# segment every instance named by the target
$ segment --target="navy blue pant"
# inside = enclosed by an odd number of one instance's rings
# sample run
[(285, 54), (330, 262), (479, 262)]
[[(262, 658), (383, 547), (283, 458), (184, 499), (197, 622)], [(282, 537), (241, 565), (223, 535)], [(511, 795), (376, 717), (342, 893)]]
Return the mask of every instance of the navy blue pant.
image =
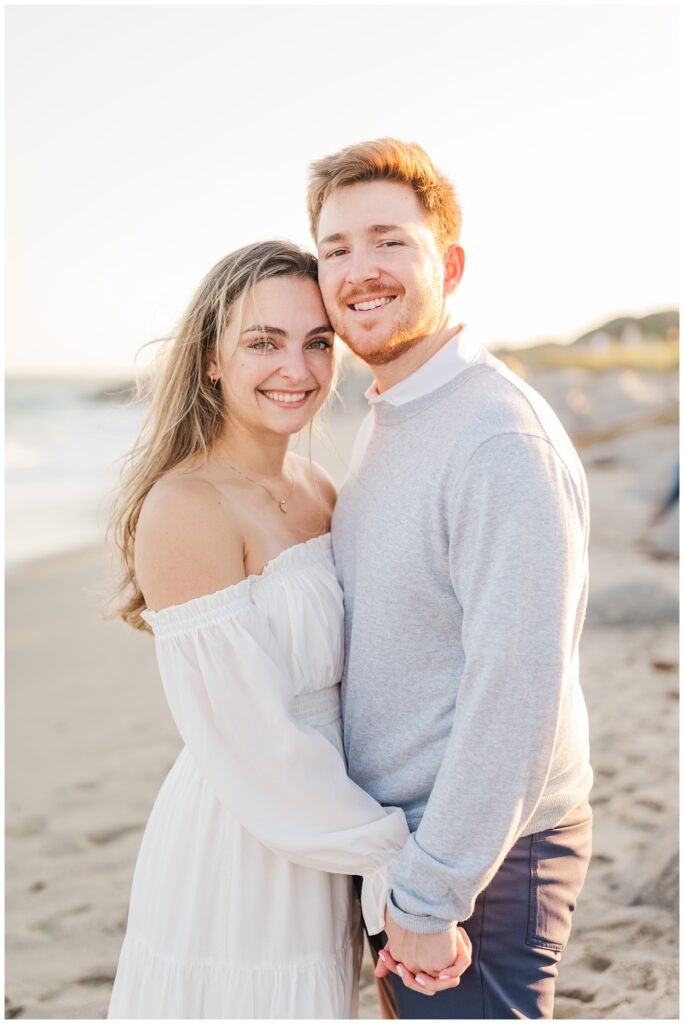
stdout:
[[(555, 983), (561, 954), (569, 938), (572, 913), (584, 882), (591, 853), (591, 809), (586, 801), (553, 828), (521, 838), (511, 849), (488, 887), (479, 894), (472, 916), (462, 923), (473, 944), (472, 964), (463, 975), (457, 988), (429, 997), (406, 988), (395, 974), (390, 975), (398, 1016), (402, 1019), (550, 1019), (553, 1014)], [(370, 939), (376, 952), (387, 943), (384, 933)]]

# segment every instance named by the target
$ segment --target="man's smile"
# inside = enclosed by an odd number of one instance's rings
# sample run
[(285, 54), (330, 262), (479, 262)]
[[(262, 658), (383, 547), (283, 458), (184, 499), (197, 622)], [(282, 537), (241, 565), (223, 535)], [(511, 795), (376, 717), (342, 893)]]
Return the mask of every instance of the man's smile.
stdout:
[(353, 303), (347, 304), (349, 309), (356, 312), (365, 312), (377, 310), (393, 302), (396, 296), (392, 295), (386, 295), (384, 296), (376, 296), (365, 299), (358, 300)]

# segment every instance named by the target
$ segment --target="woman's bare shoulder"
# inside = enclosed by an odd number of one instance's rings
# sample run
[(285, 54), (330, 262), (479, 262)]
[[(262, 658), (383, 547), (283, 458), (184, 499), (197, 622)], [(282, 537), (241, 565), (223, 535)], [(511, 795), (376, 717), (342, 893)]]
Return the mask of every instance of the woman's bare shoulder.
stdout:
[(148, 608), (155, 610), (218, 591), (245, 578), (243, 536), (226, 498), (212, 483), (200, 475), (169, 473), (156, 482), (144, 500), (136, 530), (135, 553), (136, 574)]

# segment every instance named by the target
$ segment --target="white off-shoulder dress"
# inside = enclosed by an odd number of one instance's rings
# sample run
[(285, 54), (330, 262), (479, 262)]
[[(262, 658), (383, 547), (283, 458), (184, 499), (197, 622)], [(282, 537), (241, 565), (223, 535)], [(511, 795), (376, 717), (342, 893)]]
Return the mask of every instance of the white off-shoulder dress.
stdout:
[(363, 875), (362, 909), (370, 932), (383, 930), (387, 866), (409, 836), (402, 810), (382, 807), (348, 778), (343, 755), (339, 695), (343, 655), (343, 601), (332, 558), (329, 533), (281, 552), (263, 571), (219, 592), (159, 611), (143, 613), (153, 630), (164, 691), (185, 745), (163, 784), (145, 830), (135, 870), (127, 928), (110, 1003), (110, 1019), (279, 1019), (348, 1018), (356, 1015), (357, 978), (350, 874)]

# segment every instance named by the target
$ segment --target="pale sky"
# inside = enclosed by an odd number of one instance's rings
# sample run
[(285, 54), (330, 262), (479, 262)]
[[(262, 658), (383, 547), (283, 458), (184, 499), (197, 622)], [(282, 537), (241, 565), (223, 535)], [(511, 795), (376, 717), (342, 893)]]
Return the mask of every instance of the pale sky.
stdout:
[(390, 135), (420, 143), (455, 184), (464, 210), (465, 275), (454, 308), (483, 345), (568, 338), (620, 311), (640, 313), (676, 304), (675, 231), (675, 159), (677, 14), (674, 6), (106, 6), (7, 7), (7, 369), (34, 374), (131, 372), (136, 348), (171, 329), (204, 273), (224, 254), (250, 241), (281, 236), (311, 247), (304, 208), (308, 162), (356, 141)]

